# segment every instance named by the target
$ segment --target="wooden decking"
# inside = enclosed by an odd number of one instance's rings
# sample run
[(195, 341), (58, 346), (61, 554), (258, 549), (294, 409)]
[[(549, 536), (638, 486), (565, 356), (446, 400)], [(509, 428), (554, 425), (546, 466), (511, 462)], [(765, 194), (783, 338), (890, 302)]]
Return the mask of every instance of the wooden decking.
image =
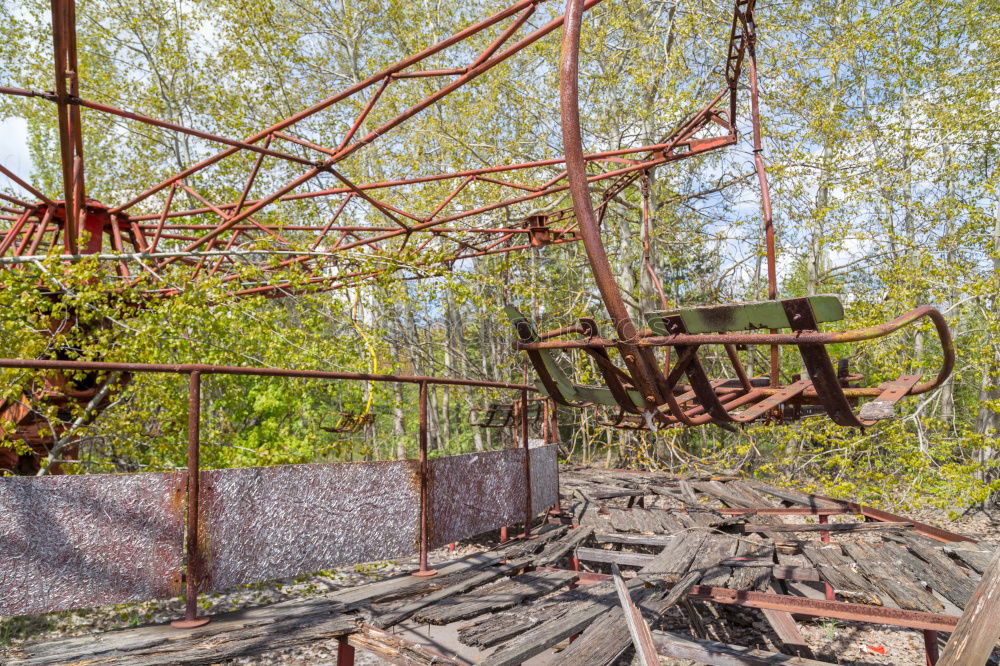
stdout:
[[(432, 579), (405, 575), (303, 601), (292, 601), (218, 617), (206, 627), (182, 631), (154, 625), (30, 646), (12, 663), (47, 664), (83, 661), (89, 664), (216, 663), (228, 658), (335, 638), (398, 663), (480, 663), (495, 666), (531, 663), (598, 665), (614, 663), (632, 650), (632, 638), (609, 572), (612, 562), (622, 568), (634, 602), (641, 608), (660, 654), (719, 664), (817, 664), (797, 626), (795, 616), (831, 617), (923, 630), (933, 646), (936, 632), (951, 632), (992, 558), (991, 549), (933, 527), (852, 504), (736, 479), (689, 478), (596, 469), (564, 469), (560, 478), (562, 513), (551, 512), (532, 540), (517, 539), (441, 565)], [(726, 614), (706, 613), (703, 604), (756, 609), (780, 641), (781, 654), (720, 643), (705, 623), (726, 622)], [(667, 613), (682, 613), (688, 622), (688, 635), (662, 631), (659, 622)]]

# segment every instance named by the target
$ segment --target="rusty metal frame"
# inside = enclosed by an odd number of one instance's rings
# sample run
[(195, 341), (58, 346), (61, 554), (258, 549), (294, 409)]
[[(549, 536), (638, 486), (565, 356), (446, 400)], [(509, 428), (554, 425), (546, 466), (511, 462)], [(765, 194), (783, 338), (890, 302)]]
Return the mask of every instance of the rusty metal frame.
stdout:
[[(299, 291), (336, 289), (401, 271), (420, 277), (462, 260), (573, 242), (581, 238), (573, 206), (560, 206), (558, 199), (570, 192), (569, 165), (560, 157), (377, 182), (355, 182), (339, 163), (563, 25), (562, 15), (534, 28), (529, 22), (542, 0), (518, 0), (488, 17), (247, 138), (235, 139), (83, 98), (77, 82), (75, 0), (54, 0), (52, 6), (56, 85), (53, 94), (2, 85), (0, 94), (37, 98), (55, 103), (59, 121), (64, 199), (49, 198), (4, 170), (14, 181), (39, 201), (34, 203), (8, 196), (11, 227), (0, 233), (0, 265), (16, 266), (38, 260), (37, 249), (43, 240), (62, 238), (66, 262), (92, 255), (117, 264), (118, 276), (152, 296), (171, 295), (183, 287), (147, 283), (173, 263), (186, 264), (197, 277), (209, 261), (208, 275), (219, 275), (234, 295), (282, 296)], [(211, 141), (225, 148), (122, 202), (106, 205), (86, 198), (80, 108)], [(599, 152), (582, 158), (597, 172), (586, 178), (593, 187), (604, 190), (602, 216), (612, 197), (650, 168), (732, 145), (736, 87), (730, 70), (723, 91), (708, 105), (659, 144)], [(213, 202), (191, 188), (190, 177), (236, 155), (253, 153), (255, 158), (237, 202)], [(300, 123), (340, 104), (361, 101), (363, 94), (368, 97), (336, 147), (322, 146), (294, 134)], [(336, 214), (319, 224), (287, 224), (259, 221), (253, 216), (281, 202), (339, 198)], [(374, 109), (385, 103), (386, 91), (411, 79), (440, 81), (439, 89), (373, 128), (364, 126)], [(427, 212), (407, 210), (388, 204), (386, 194), (434, 181), (449, 185), (447, 194)], [(429, 58), (476, 37), (495, 34), (491, 42), (460, 67), (444, 70), (420, 69)], [(271, 193), (251, 199), (249, 193), (266, 159), (303, 168), (303, 173)], [(489, 213), (544, 198), (548, 212), (505, 227), (477, 221)], [(345, 206), (351, 203), (372, 208), (388, 223), (383, 226), (336, 224)], [(457, 196), (478, 184), (498, 189), (497, 201), (466, 210), (454, 209)], [(288, 244), (283, 233), (316, 233), (309, 252)], [(309, 191), (301, 188), (321, 173), (334, 177), (341, 185)], [(178, 207), (174, 194), (179, 188), (202, 202), (201, 208)], [(271, 278), (248, 281), (240, 268), (250, 262)], [(85, 227), (92, 237), (85, 249), (75, 242)], [(291, 269), (301, 273), (293, 280), (281, 278), (281, 271)], [(705, 130), (722, 126), (725, 134), (704, 137)], [(603, 0), (584, 0), (579, 10), (586, 11)], [(738, 60), (729, 64), (738, 70), (744, 47), (737, 42)], [(289, 255), (276, 262), (267, 261), (269, 253)], [(156, 199), (164, 202), (153, 209), (141, 210)], [(142, 270), (128, 270), (132, 263), (141, 263)], [(105, 237), (112, 252), (102, 252)], [(721, 108), (728, 94), (728, 110)], [(217, 221), (198, 219), (213, 215)]]
[(197, 615), (197, 595), (201, 589), (203, 547), (199, 526), (200, 462), (200, 425), (201, 381), (203, 375), (221, 375), (283, 377), (334, 380), (351, 380), (416, 384), (420, 392), (419, 447), (418, 473), (420, 488), (420, 519), (419, 567), (415, 575), (432, 575), (436, 573), (428, 567), (428, 523), (429, 519), (428, 488), (429, 481), (427, 455), (428, 438), (427, 393), (429, 386), (464, 386), (519, 391), (521, 406), (521, 432), (518, 447), (524, 450), (523, 472), (525, 487), (525, 532), (528, 537), (533, 518), (531, 461), (528, 448), (526, 407), (529, 393), (536, 389), (527, 385), (455, 378), (403, 375), (387, 375), (258, 367), (228, 366), (201, 364), (155, 364), (19, 359), (0, 359), (0, 368), (16, 368), (60, 372), (76, 371), (101, 372), (186, 374), (189, 378), (188, 388), (187, 467), (185, 486), (187, 525), (186, 543), (187, 562), (185, 616), (175, 624), (179, 627), (199, 626), (208, 620)]

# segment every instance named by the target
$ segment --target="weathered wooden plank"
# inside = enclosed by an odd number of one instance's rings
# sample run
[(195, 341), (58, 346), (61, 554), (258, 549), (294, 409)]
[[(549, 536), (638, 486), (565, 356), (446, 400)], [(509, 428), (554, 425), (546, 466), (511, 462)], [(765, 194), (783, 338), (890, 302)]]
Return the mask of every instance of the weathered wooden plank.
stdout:
[(372, 615), (369, 622), (378, 629), (386, 629), (407, 619), (420, 610), (440, 601), (468, 591), (496, 580), (526, 567), (532, 563), (531, 555), (463, 577), (447, 586), (437, 590), (389, 611)]
[[(525, 632), (482, 661), (482, 666), (518, 666), (528, 659), (543, 652), (560, 641), (581, 631), (595, 619), (617, 605), (616, 594), (611, 583), (607, 582), (585, 587), (588, 599), (567, 605), (567, 612), (558, 619), (552, 620)], [(627, 584), (631, 588), (641, 585), (640, 579), (634, 579)]]
[(951, 564), (944, 568), (932, 565), (919, 558), (903, 547), (892, 543), (885, 543), (882, 547), (883, 551), (897, 564), (901, 567), (901, 572), (910, 575), (916, 580), (926, 583), (930, 588), (950, 601), (963, 610), (975, 589), (975, 584), (967, 575), (958, 570), (957, 566)]
[(594, 533), (594, 540), (598, 543), (617, 543), (631, 545), (658, 546), (665, 546), (670, 544), (672, 539), (681, 537), (677, 537), (666, 535), (647, 535), (627, 534), (615, 532), (607, 532), (603, 533)]
[(943, 605), (929, 592), (915, 583), (899, 575), (899, 568), (891, 562), (889, 556), (881, 548), (862, 543), (844, 544), (845, 551), (852, 557), (861, 573), (878, 588), (894, 599), (899, 606), (904, 609), (938, 613), (944, 609)]
[(441, 601), (427, 608), (417, 611), (413, 616), (416, 621), (436, 625), (442, 625), (461, 620), (469, 619), (488, 612), (497, 612), (511, 608), (529, 600), (548, 594), (577, 580), (577, 573), (569, 571), (540, 571), (520, 575), (487, 587)]
[(649, 628), (644, 619), (640, 610), (634, 603), (631, 597), (631, 593), (624, 581), (617, 565), (613, 564), (612, 569), (613, 580), (619, 601), (634, 648), (642, 666), (659, 666), (659, 661)]
[(805, 556), (819, 571), (820, 575), (834, 590), (838, 594), (847, 600), (876, 605), (883, 605), (882, 599), (875, 591), (872, 584), (854, 570), (852, 561), (843, 556), (839, 545), (803, 544), (802, 551)]
[(135, 630), (125, 630), (35, 645), (23, 650), (23, 657), (7, 663), (28, 666), (85, 662), (94, 665), (145, 666), (155, 664), (211, 664), (236, 657), (309, 644), (316, 641), (346, 636), (358, 628), (357, 616), (334, 612), (319, 612), (275, 617), (272, 613), (255, 615), (253, 611), (238, 611), (213, 618), (212, 624), (193, 629), (180, 630), (164, 625), (145, 627)]
[(409, 666), (424, 666), (451, 665), (458, 666), (464, 663), (447, 657), (425, 647), (397, 637), (390, 633), (370, 626), (363, 626), (360, 631), (351, 635), (348, 639), (348, 643), (353, 647), (378, 655), (391, 663)]
[(774, 554), (773, 544), (753, 544), (746, 540), (739, 540), (735, 556), (737, 559), (754, 560), (758, 563), (762, 560), (768, 563), (761, 566), (745, 566), (741, 563), (725, 563), (731, 567), (732, 574), (729, 580), (724, 586), (735, 590), (758, 589), (763, 589), (772, 574), (772, 565)]
[(748, 507), (753, 506), (753, 502), (744, 497), (727, 489), (719, 483), (715, 481), (707, 482), (693, 482), (694, 488), (702, 492), (710, 495), (724, 502), (726, 505), (736, 507)]
[(970, 548), (966, 542), (959, 542), (954, 544), (950, 544), (944, 547), (945, 552), (953, 554), (978, 574), (982, 574), (988, 567), (992, 557), (991, 553), (978, 548)]
[(689, 570), (699, 570), (704, 573), (699, 584), (715, 587), (723, 587), (733, 573), (732, 568), (720, 564), (723, 560), (730, 559), (735, 555), (739, 540), (728, 536), (717, 534), (708, 534), (703, 544), (694, 557)]
[(644, 567), (652, 562), (656, 556), (649, 554), (636, 553), (608, 550), (598, 548), (578, 547), (575, 552), (575, 556), (582, 561), (604, 563), (614, 563), (627, 566)]
[(654, 509), (654, 512), (661, 525), (661, 532), (668, 534), (672, 534), (680, 531), (684, 529), (684, 525), (677, 517), (673, 511), (658, 510)]
[(712, 666), (772, 666), (776, 665), (793, 666), (828, 666), (830, 662), (823, 662), (812, 659), (797, 657), (718, 642), (700, 639), (662, 631), (654, 631), (652, 635), (659, 655), (679, 659), (688, 659), (697, 663)]
[(573, 551), (577, 546), (585, 541), (593, 534), (594, 530), (593, 526), (581, 526), (572, 530), (564, 537), (556, 541), (546, 544), (542, 551), (535, 558), (533, 563), (537, 566), (552, 566)]
[(985, 664), (1000, 639), (1000, 551), (998, 551), (990, 564), (983, 573), (982, 579), (975, 591), (948, 642), (938, 663), (939, 666), (959, 666)]
[(640, 575), (648, 582), (656, 584), (663, 581), (674, 582), (688, 569), (695, 555), (701, 547), (706, 535), (702, 532), (690, 532), (683, 538), (675, 539), (658, 554), (640, 571)]

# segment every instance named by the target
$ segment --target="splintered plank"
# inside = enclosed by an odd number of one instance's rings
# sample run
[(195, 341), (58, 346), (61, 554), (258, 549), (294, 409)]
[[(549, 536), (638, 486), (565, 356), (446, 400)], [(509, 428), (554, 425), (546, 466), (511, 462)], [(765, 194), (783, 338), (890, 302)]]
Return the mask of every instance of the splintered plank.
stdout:
[(575, 556), (581, 561), (613, 564), (618, 564), (624, 566), (644, 567), (653, 561), (656, 556), (649, 554), (635, 553), (602, 549), (596, 548), (578, 547), (575, 552)]
[(376, 628), (386, 629), (407, 619), (419, 610), (443, 600), (492, 582), (529, 565), (532, 561), (530, 557), (526, 557), (493, 568), (463, 577), (461, 579), (421, 597), (384, 612), (373, 613), (370, 621)]
[(816, 568), (819, 572), (821, 577), (842, 597), (847, 600), (876, 605), (883, 605), (882, 599), (872, 590), (874, 586), (852, 568), (852, 561), (842, 555), (840, 546), (836, 545), (821, 546), (817, 544), (804, 543), (801, 550), (805, 556)]
[(633, 601), (632, 596), (623, 579), (620, 571), (616, 565), (612, 565), (613, 580), (620, 604), (629, 632), (631, 640), (642, 666), (659, 666), (659, 661), (649, 628), (640, 610)]
[[(604, 666), (617, 660), (628, 648), (631, 643), (631, 638), (621, 607), (608, 611), (591, 624), (566, 650), (554, 656), (552, 663), (562, 666)], [(652, 622), (661, 616), (684, 595), (676, 594), (663, 595), (660, 590), (646, 590), (637, 595), (636, 603), (647, 619)]]
[(989, 566), (985, 569), (980, 583), (975, 591), (948, 642), (939, 662), (939, 666), (959, 666), (965, 664), (981, 664), (986, 662), (1000, 638), (1000, 552), (998, 550)]
[(716, 534), (708, 534), (702, 546), (695, 555), (689, 570), (703, 572), (699, 584), (715, 587), (723, 587), (733, 573), (733, 568), (719, 564), (724, 560), (731, 559), (735, 555), (739, 540), (727, 536)]
[(630, 545), (657, 546), (667, 546), (676, 538), (684, 538), (680, 536), (658, 535), (644, 535), (626, 534), (615, 532), (608, 533), (594, 533), (594, 540), (598, 543), (616, 543)]
[[(527, 631), (513, 639), (481, 662), (482, 666), (516, 666), (548, 649), (557, 643), (581, 631), (598, 617), (609, 610), (618, 606), (617, 595), (611, 583), (605, 582), (583, 588), (585, 599), (567, 604), (567, 611), (560, 617), (546, 622)], [(629, 584), (629, 588), (638, 587), (642, 582), (634, 578)]]
[(578, 545), (582, 543), (594, 533), (594, 528), (591, 526), (582, 526), (569, 531), (567, 535), (557, 541), (546, 544), (541, 553), (536, 556), (534, 560), (535, 566), (551, 566), (555, 564), (574, 550)]
[(490, 612), (498, 612), (550, 593), (577, 580), (577, 573), (568, 571), (540, 571), (521, 575), (476, 591), (450, 598), (414, 614), (414, 619), (419, 622), (437, 625), (468, 619)]
[(844, 548), (853, 559), (864, 576), (890, 597), (903, 609), (939, 613), (944, 609), (943, 605), (928, 591), (903, 575), (898, 566), (891, 562), (889, 555), (880, 547), (856, 542), (855, 544), (844, 544)]
[(547, 621), (563, 617), (572, 604), (566, 602), (568, 593), (561, 593), (551, 601), (541, 605), (535, 604), (526, 609), (521, 609), (517, 612), (502, 612), (477, 621), (458, 630), (458, 640), (465, 645), (482, 648), (489, 648), (511, 639)]
[(939, 567), (928, 563), (913, 554), (908, 550), (893, 543), (887, 543), (882, 546), (884, 551), (896, 563), (916, 579), (929, 585), (931, 589), (947, 599), (961, 609), (964, 608), (975, 589), (975, 585), (971, 578), (962, 572), (953, 564), (946, 567)]
[(704, 532), (687, 532), (683, 537), (678, 536), (658, 554), (654, 556), (654, 559), (641, 570), (640, 574), (646, 581), (654, 584), (661, 581), (676, 582), (688, 569), (695, 555), (699, 550), (706, 536)]
[[(731, 567), (732, 573), (730, 579), (724, 586), (736, 590), (765, 590), (772, 574), (772, 566), (769, 564), (765, 566), (747, 566)], [(774, 548), (772, 544), (754, 544), (741, 539), (738, 543), (735, 559), (773, 561), (774, 553)]]
[(973, 547), (976, 545), (963, 542), (958, 542), (944, 547), (945, 551), (954, 555), (978, 574), (982, 574), (989, 565), (993, 555), (992, 553), (979, 547)]
[(452, 659), (425, 647), (370, 626), (363, 626), (360, 631), (350, 636), (347, 642), (353, 647), (382, 657), (391, 663), (402, 664), (409, 666), (459, 666), (465, 662)]
[(672, 511), (657, 510), (653, 510), (661, 526), (661, 531), (667, 534), (672, 534), (680, 531), (684, 529), (684, 525), (676, 516)]
[(318, 641), (343, 637), (357, 630), (358, 620), (356, 616), (337, 613), (328, 605), (324, 607), (308, 604), (293, 605), (287, 603), (270, 607), (238, 611), (214, 617), (211, 624), (196, 628), (180, 630), (167, 625), (148, 626), (37, 644), (19, 650), (24, 658), (6, 662), (26, 666), (75, 663), (102, 665), (203, 664), (216, 663), (240, 656), (251, 655), (273, 650), (302, 646)]
[(642, 531), (636, 524), (632, 517), (633, 512), (617, 508), (609, 508), (608, 513), (612, 528), (616, 531), (623, 532), (637, 532)]
[(801, 657), (791, 657), (787, 655), (760, 650), (661, 631), (653, 631), (652, 635), (659, 655), (677, 659), (685, 659), (710, 666), (772, 666), (776, 665), (795, 666), (828, 666), (830, 662), (823, 662)]
[(729, 506), (747, 508), (753, 506), (753, 502), (749, 499), (727, 489), (719, 483), (715, 481), (707, 482), (693, 482), (694, 489), (710, 495), (720, 500)]

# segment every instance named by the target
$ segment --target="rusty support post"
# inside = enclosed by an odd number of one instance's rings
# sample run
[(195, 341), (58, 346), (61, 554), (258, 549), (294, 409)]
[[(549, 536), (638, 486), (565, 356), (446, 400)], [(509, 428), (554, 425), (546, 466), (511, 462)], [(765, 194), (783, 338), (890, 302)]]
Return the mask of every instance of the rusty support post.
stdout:
[(337, 661), (337, 666), (354, 666), (355, 662), (355, 648), (348, 643), (348, 639), (344, 637), (338, 638)]
[(528, 417), (527, 419), (528, 400), (527, 391), (522, 389), (520, 405), (521, 406), (520, 425), (521, 445), (524, 451), (525, 456), (524, 467), (526, 490), (524, 533), (523, 535), (526, 540), (532, 538), (531, 529), (533, 517), (531, 471), (529, 442), (528, 437)]
[(500, 528), (500, 543), (505, 544), (508, 540), (508, 526), (505, 525)]
[(934, 630), (924, 629), (923, 634), (926, 656), (926, 662), (927, 666), (936, 666), (939, 657), (938, 648), (938, 632)]
[(420, 528), (419, 569), (411, 575), (423, 577), (434, 576), (437, 572), (428, 567), (428, 514), (429, 510), (427, 444), (428, 446), (427, 382), (423, 381), (419, 383), (419, 470), (420, 492)]
[[(825, 543), (830, 543), (830, 532), (826, 530), (820, 532), (821, 541)], [(821, 513), (818, 517), (818, 522), (821, 524), (829, 524), (829, 516)]]
[(189, 376), (188, 435), (187, 466), (187, 499), (186, 503), (187, 525), (186, 543), (187, 567), (185, 582), (185, 619), (170, 622), (173, 627), (182, 629), (200, 626), (209, 623), (210, 617), (197, 617), (197, 597), (201, 571), (201, 563), (198, 549), (200, 469), (200, 384), (201, 372), (193, 371)]

